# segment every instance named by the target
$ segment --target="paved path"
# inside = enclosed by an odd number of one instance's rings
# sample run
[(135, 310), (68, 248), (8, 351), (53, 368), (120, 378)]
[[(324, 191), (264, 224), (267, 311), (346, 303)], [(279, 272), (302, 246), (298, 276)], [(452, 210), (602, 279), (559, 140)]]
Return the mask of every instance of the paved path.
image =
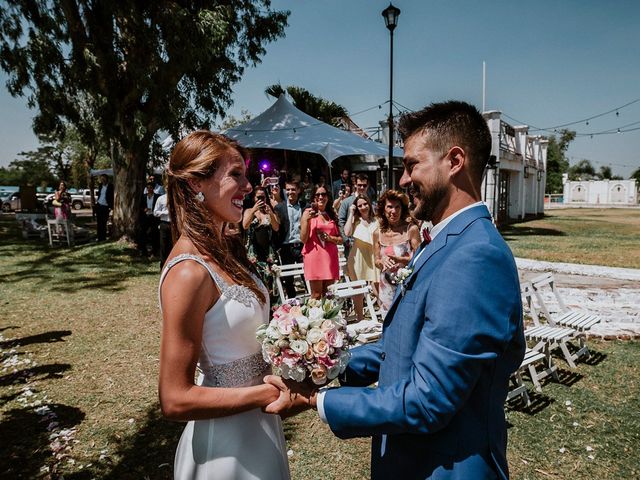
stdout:
[[(625, 338), (640, 337), (640, 270), (623, 268), (548, 262), (517, 258), (516, 262), (520, 272), (521, 279), (529, 279), (544, 271), (553, 271), (556, 275), (556, 284), (561, 295), (567, 306), (573, 309), (583, 310), (598, 314), (604, 321), (592, 329), (591, 335), (607, 338)], [(548, 303), (553, 312), (557, 307), (552, 294), (546, 292), (544, 298)]]

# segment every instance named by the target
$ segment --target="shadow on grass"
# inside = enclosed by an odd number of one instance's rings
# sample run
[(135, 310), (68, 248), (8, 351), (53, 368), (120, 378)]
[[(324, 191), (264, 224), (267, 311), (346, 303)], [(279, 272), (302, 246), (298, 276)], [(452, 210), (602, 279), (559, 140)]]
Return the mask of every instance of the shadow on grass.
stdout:
[(57, 293), (71, 293), (83, 289), (111, 291), (120, 291), (124, 289), (124, 283), (131, 278), (158, 274), (157, 263), (137, 256), (135, 249), (116, 242), (108, 242), (97, 244), (88, 244), (68, 249), (52, 249), (44, 245), (31, 245), (29, 249), (16, 249), (0, 242), (0, 255), (15, 259), (5, 267), (5, 272), (0, 275), (0, 282), (17, 284), (24, 281), (33, 281), (38, 285)]
[(598, 365), (607, 359), (607, 355), (601, 352), (596, 352), (592, 350), (590, 350), (590, 357), (582, 360), (582, 364), (583, 363), (590, 366), (594, 366)]
[(114, 455), (122, 459), (117, 463), (113, 464), (93, 462), (90, 471), (77, 472), (65, 475), (65, 479), (82, 480), (92, 478), (99, 478), (103, 480), (140, 479), (173, 479), (173, 464), (175, 453), (179, 439), (185, 424), (167, 421), (160, 415), (160, 407), (156, 404), (148, 410), (146, 420), (138, 430), (129, 437), (116, 439), (118, 446)]
[(51, 343), (64, 341), (64, 337), (71, 335), (71, 330), (61, 330), (59, 331), (52, 331), (20, 338), (2, 341), (0, 343), (0, 349), (10, 348), (28, 345), (38, 343)]
[(534, 415), (542, 411), (556, 401), (554, 399), (543, 394), (533, 391), (528, 391), (530, 402), (528, 406), (521, 397), (519, 397), (507, 403), (506, 406), (508, 411), (515, 411), (527, 414), (528, 415)]
[(537, 227), (529, 227), (524, 224), (520, 224), (516, 225), (506, 225), (500, 228), (499, 230), (505, 240), (511, 241), (516, 240), (521, 237), (540, 236), (554, 236), (558, 237), (562, 236), (566, 236), (566, 233), (556, 229)]
[(0, 327), (0, 332), (3, 332), (7, 330), (14, 329), (19, 329), (20, 327), (16, 325), (9, 325), (11, 326)]
[(24, 369), (4, 375), (0, 376), (0, 386), (12, 385), (25, 383), (33, 381), (52, 379), (59, 379), (63, 377), (63, 373), (70, 369), (72, 365), (66, 364), (57, 364), (40, 365)]
[[(31, 407), (22, 409), (14, 409), (4, 412), (0, 427), (0, 436), (3, 440), (2, 455), (0, 455), (0, 471), (3, 478), (21, 479), (42, 478), (60, 478), (53, 471), (49, 477), (40, 470), (45, 465), (52, 466), (53, 459), (47, 427), (50, 420), (35, 413)], [(49, 406), (56, 415), (56, 419), (61, 429), (70, 428), (78, 424), (84, 419), (85, 415), (80, 409), (65, 405), (53, 404)]]
[(564, 386), (570, 387), (580, 381), (585, 376), (575, 371), (567, 370), (558, 368), (557, 372), (558, 376), (558, 383)]

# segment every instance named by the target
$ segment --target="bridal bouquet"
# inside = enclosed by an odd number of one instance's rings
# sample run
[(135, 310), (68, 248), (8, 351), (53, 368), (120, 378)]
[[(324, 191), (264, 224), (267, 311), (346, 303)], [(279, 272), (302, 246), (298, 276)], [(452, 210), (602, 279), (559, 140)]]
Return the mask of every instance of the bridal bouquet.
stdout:
[(322, 385), (334, 379), (345, 370), (350, 357), (349, 348), (356, 341), (347, 334), (346, 322), (340, 314), (341, 304), (330, 297), (320, 300), (308, 299), (303, 302), (297, 299), (292, 299), (276, 308), (269, 324), (261, 325), (257, 330), (257, 339), (262, 345), (262, 353), (265, 361), (272, 365), (274, 374), (299, 382), (304, 381), (308, 376), (316, 385)]

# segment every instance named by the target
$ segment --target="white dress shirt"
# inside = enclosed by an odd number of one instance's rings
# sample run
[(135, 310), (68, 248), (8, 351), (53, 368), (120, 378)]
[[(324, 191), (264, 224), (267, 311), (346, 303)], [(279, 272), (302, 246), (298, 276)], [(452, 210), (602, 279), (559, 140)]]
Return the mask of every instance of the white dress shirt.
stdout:
[(167, 195), (165, 194), (158, 197), (153, 213), (155, 217), (159, 218), (162, 222), (170, 222), (170, 216), (167, 203)]

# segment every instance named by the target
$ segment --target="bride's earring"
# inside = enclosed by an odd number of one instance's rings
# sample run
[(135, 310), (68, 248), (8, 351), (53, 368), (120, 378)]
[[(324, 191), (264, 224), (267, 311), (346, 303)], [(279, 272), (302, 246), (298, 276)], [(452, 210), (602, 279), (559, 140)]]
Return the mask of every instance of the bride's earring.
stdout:
[(204, 194), (200, 191), (195, 196), (196, 199), (200, 202), (204, 202), (205, 198)]

